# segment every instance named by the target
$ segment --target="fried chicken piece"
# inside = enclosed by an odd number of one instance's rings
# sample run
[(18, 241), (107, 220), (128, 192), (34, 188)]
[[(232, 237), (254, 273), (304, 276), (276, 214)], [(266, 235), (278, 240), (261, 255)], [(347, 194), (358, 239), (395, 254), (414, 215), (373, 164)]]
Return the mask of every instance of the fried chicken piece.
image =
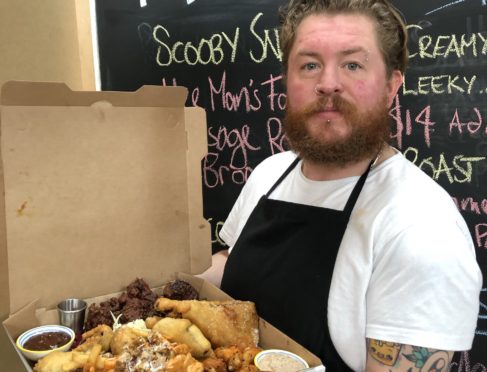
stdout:
[(243, 351), (243, 365), (246, 366), (250, 366), (254, 364), (254, 360), (256, 355), (263, 350), (263, 349), (256, 347), (250, 346), (252, 347), (246, 347)]
[(216, 357), (224, 361), (229, 371), (236, 371), (240, 369), (243, 365), (243, 353), (237, 346), (233, 345), (229, 347), (221, 347), (216, 349), (215, 352)]
[(204, 369), (205, 372), (227, 372), (227, 367), (225, 362), (221, 359), (214, 357), (211, 357), (207, 358), (202, 361)]
[(151, 317), (147, 317), (145, 321), (146, 326), (148, 329), (152, 329), (155, 324), (162, 318), (157, 316), (153, 316)]
[(192, 357), (191, 354), (180, 354), (170, 359), (166, 366), (166, 372), (204, 372), (203, 364)]
[[(35, 372), (68, 372), (82, 370), (90, 371), (90, 366), (94, 372), (101, 372), (113, 370), (116, 362), (114, 358), (107, 358), (97, 353), (92, 364), (90, 362), (90, 357), (93, 355), (92, 350), (87, 350), (86, 352), (72, 351), (70, 352), (54, 351), (38, 361), (32, 370)], [(98, 347), (98, 353), (101, 348), (101, 344), (92, 344), (92, 346), (97, 345)]]
[(111, 327), (106, 325), (98, 325), (98, 326), (82, 334), (82, 340), (79, 346), (77, 346), (74, 350), (82, 352), (89, 350), (93, 347), (94, 344), (101, 344), (104, 352), (108, 351), (110, 348), (110, 343), (113, 336), (113, 332)]
[(78, 358), (73, 360), (73, 352), (53, 351), (37, 362), (34, 367), (32, 371), (39, 372), (56, 372), (73, 371), (78, 368), (82, 368), (87, 361), (89, 354), (87, 353), (78, 353)]
[(158, 311), (165, 312), (175, 312), (180, 313), (181, 317), (189, 320), (198, 327), (209, 340), (214, 347), (234, 345), (243, 346), (257, 346), (259, 340), (258, 331), (258, 318), (254, 303), (249, 301), (209, 301), (187, 300), (179, 301), (161, 297), (155, 302), (155, 307)]
[(162, 318), (153, 326), (152, 330), (158, 332), (163, 336), (174, 342), (188, 345), (191, 353), (195, 358), (200, 358), (208, 356), (211, 351), (211, 344), (198, 327), (193, 324), (187, 319)]
[(110, 348), (113, 354), (117, 355), (121, 354), (126, 347), (131, 347), (131, 345), (137, 342), (141, 339), (147, 338), (150, 330), (144, 330), (131, 327), (124, 325), (114, 331), (113, 336), (110, 342)]

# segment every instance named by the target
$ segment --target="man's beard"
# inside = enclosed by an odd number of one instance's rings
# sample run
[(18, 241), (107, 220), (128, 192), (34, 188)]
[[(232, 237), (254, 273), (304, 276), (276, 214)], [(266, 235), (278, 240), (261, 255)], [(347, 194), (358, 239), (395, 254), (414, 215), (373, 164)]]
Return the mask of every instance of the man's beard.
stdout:
[[(356, 163), (362, 160), (375, 156), (384, 142), (389, 140), (390, 132), (389, 111), (385, 97), (375, 107), (364, 113), (359, 113), (355, 106), (337, 95), (329, 96), (324, 96), (300, 112), (288, 106), (284, 119), (284, 132), (291, 148), (302, 158), (318, 164), (342, 166)], [(333, 109), (339, 112), (346, 123), (351, 127), (351, 131), (345, 138), (337, 140), (324, 140), (310, 133), (308, 126), (308, 121), (313, 115), (323, 111), (330, 99), (332, 101)], [(323, 125), (322, 131), (336, 130), (325, 126), (334, 126), (333, 120), (330, 124), (325, 121), (319, 125)]]

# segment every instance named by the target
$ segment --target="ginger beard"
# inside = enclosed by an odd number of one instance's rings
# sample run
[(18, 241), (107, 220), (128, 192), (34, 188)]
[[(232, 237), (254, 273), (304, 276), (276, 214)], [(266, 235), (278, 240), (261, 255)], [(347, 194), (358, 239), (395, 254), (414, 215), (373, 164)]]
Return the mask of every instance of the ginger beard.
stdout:
[[(322, 96), (315, 102), (302, 110), (296, 110), (288, 104), (283, 124), (285, 134), (290, 146), (301, 158), (318, 164), (342, 166), (355, 163), (367, 158), (371, 158), (376, 155), (384, 141), (388, 141), (390, 133), (389, 110), (385, 96), (376, 106), (364, 113), (359, 113), (355, 106), (337, 95), (331, 96)], [(326, 140), (318, 135), (310, 132), (308, 120), (314, 115), (324, 110), (329, 100), (331, 100), (333, 108), (340, 113), (351, 131), (346, 137), (338, 140)], [(320, 132), (331, 130), (328, 126), (334, 126), (333, 122), (329, 123), (325, 121), (321, 124)]]

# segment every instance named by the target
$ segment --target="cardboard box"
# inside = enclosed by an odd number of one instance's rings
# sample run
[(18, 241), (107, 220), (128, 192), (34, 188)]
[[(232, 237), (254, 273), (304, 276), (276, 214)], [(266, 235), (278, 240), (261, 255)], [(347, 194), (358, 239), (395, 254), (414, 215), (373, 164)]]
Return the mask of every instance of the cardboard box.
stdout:
[[(10, 298), (10, 316), (3, 324), (12, 342), (24, 331), (39, 324), (57, 323), (56, 304), (63, 298), (76, 297), (96, 302), (120, 292), (137, 277), (143, 277), (151, 287), (157, 287), (178, 275), (193, 284), (203, 297), (210, 299), (229, 298), (225, 293), (191, 274), (201, 273), (211, 264), (210, 226), (202, 217), (202, 191), (200, 162), (207, 150), (205, 113), (202, 108), (184, 108), (187, 92), (186, 88), (146, 86), (135, 92), (73, 92), (63, 84), (49, 83), (8, 82), (2, 88), (0, 113), (1, 135), (1, 152), (5, 190), (5, 212)], [(319, 359), (270, 325), (260, 320), (261, 344), (262, 348), (281, 348), (296, 352), (313, 365), (321, 364)], [(30, 371), (30, 364), (23, 358), (26, 369)]]

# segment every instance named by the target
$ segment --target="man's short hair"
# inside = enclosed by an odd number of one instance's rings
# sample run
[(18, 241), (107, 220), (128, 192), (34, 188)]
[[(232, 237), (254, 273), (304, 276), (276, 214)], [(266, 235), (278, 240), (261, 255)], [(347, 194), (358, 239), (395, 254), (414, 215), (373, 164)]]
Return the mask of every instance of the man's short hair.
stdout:
[(288, 4), (280, 8), (279, 13), (280, 27), (280, 39), (282, 54), (283, 74), (287, 76), (289, 54), (295, 40), (297, 29), (303, 19), (310, 15), (319, 14), (335, 15), (340, 14), (358, 14), (367, 16), (374, 21), (378, 43), (386, 66), (386, 73), (389, 78), (394, 70), (398, 70), (404, 73), (408, 63), (407, 34), (406, 25), (400, 12), (386, 0), (289, 0)]

